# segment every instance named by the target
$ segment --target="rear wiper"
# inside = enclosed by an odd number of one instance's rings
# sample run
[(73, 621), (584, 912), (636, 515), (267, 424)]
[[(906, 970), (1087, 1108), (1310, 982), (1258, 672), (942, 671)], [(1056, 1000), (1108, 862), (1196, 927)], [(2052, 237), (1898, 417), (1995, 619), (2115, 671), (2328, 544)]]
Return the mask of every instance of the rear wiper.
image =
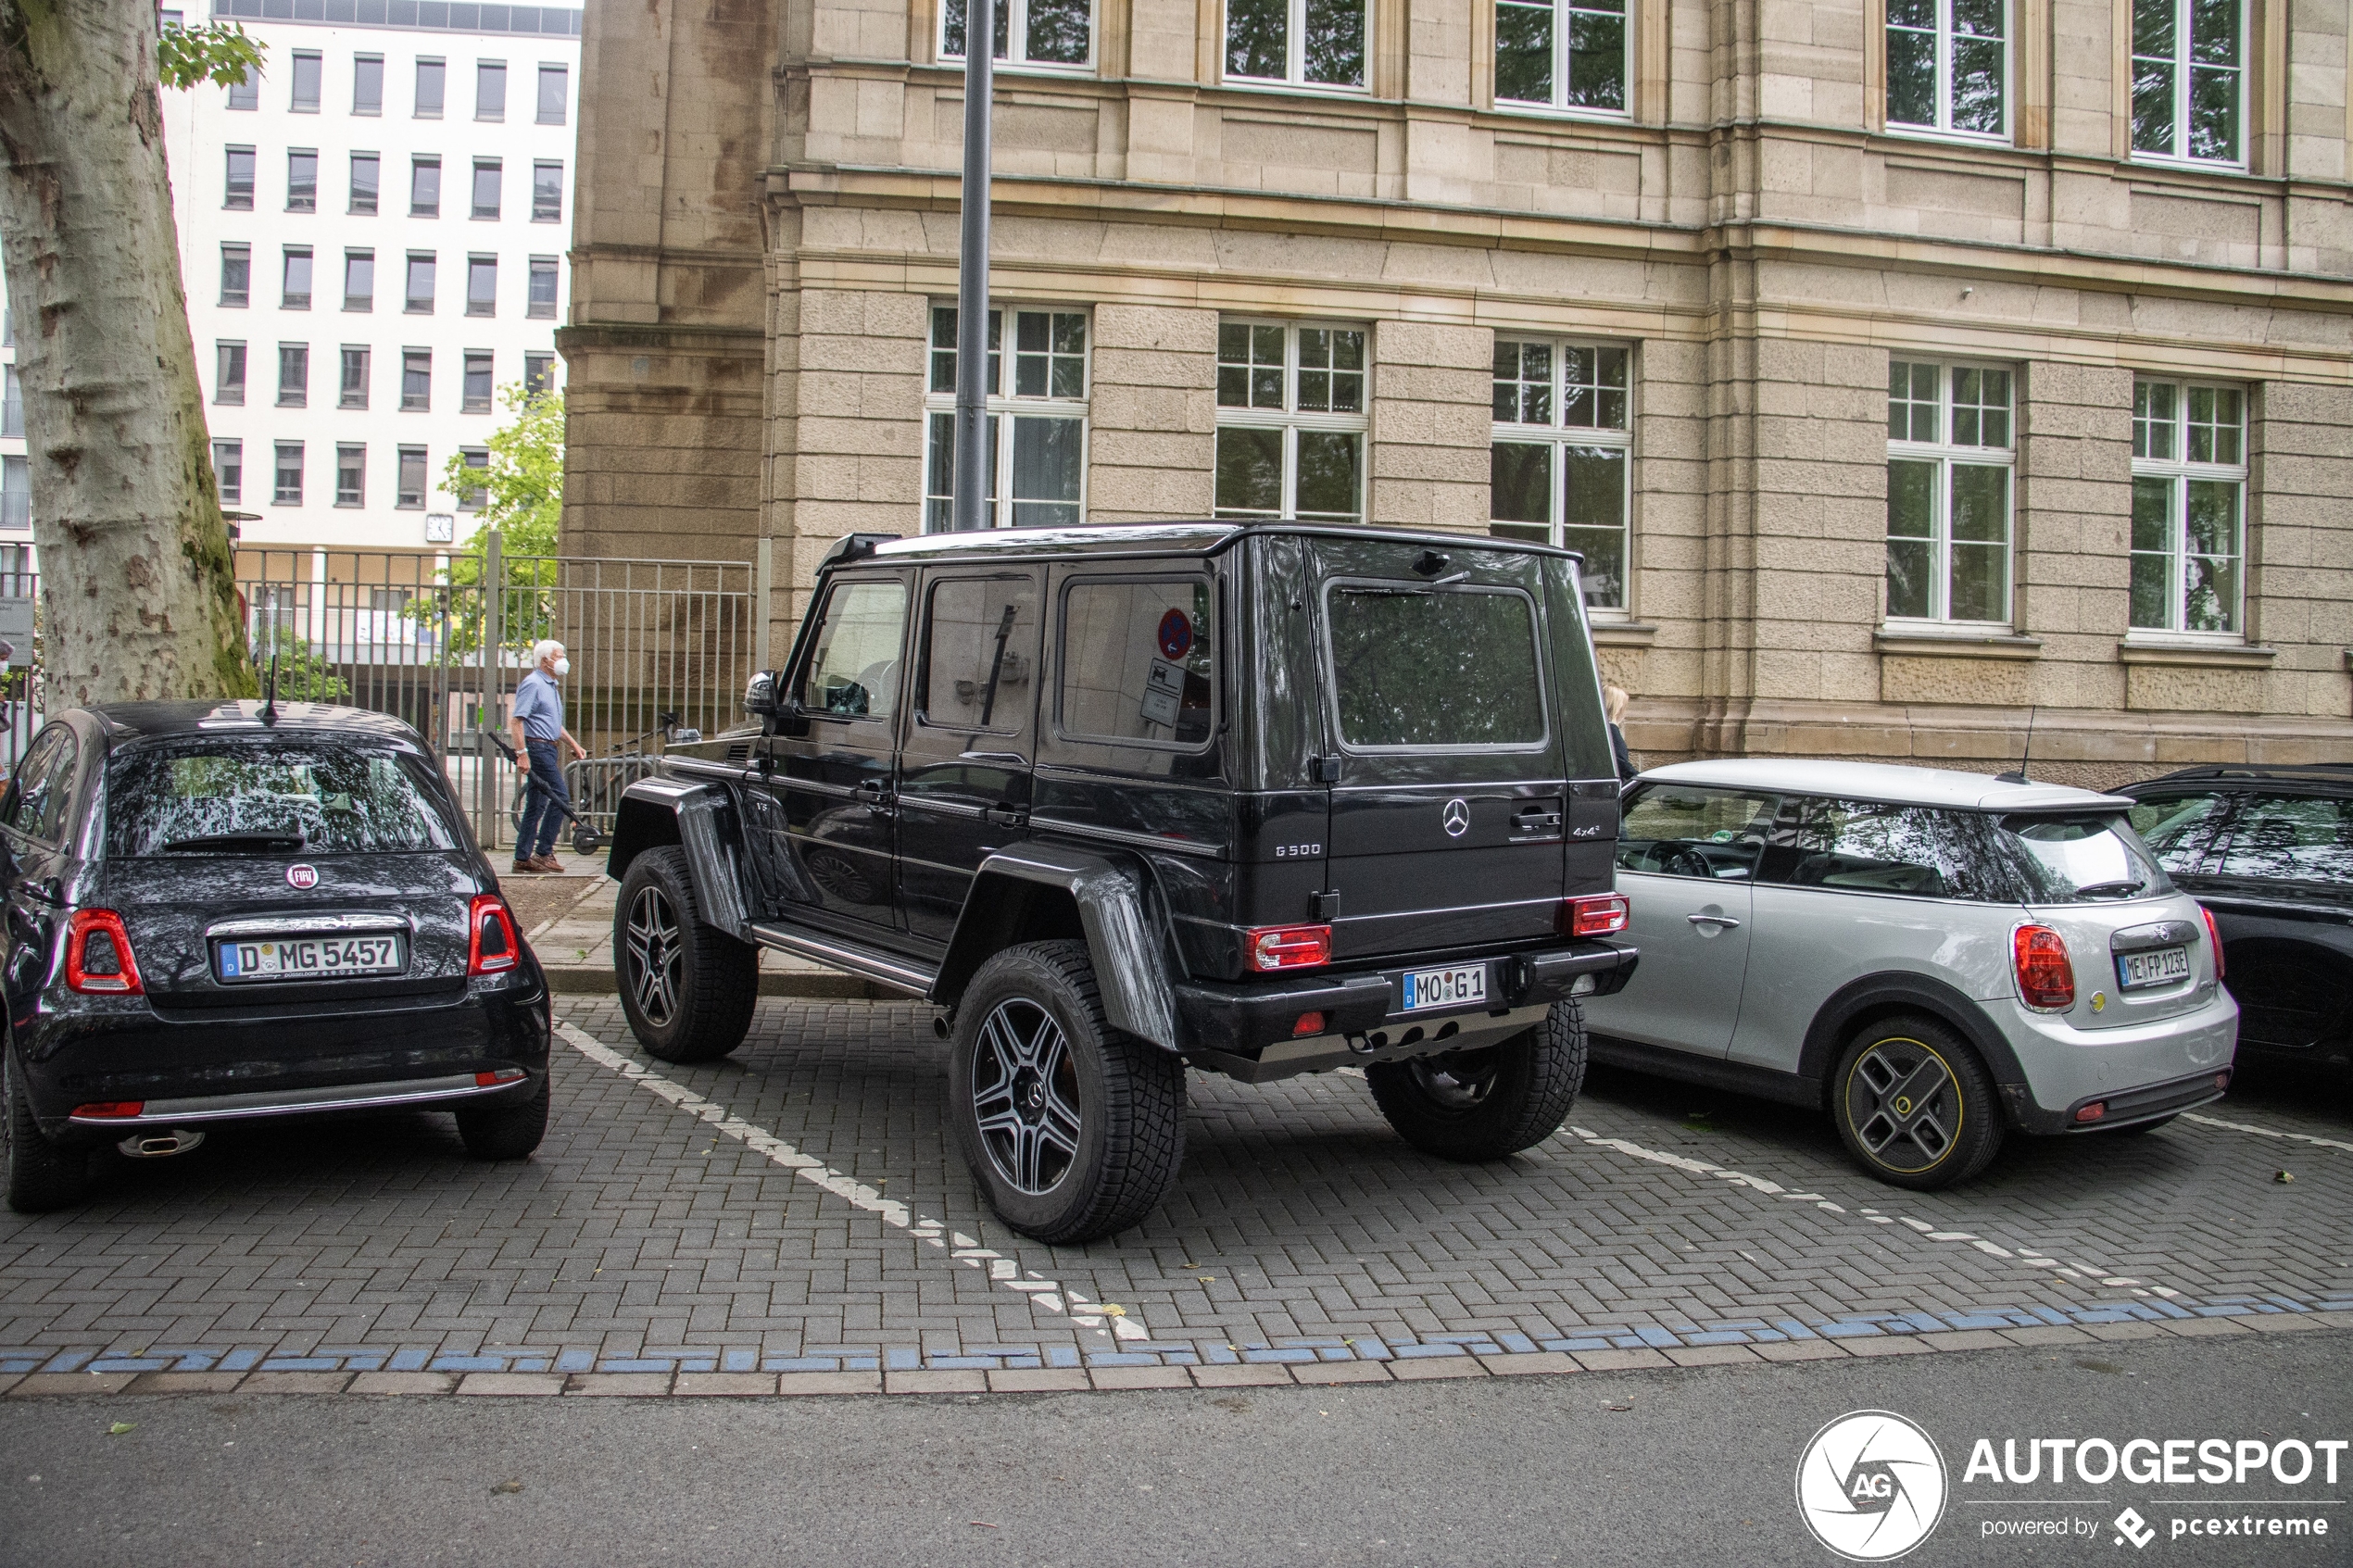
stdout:
[(216, 850), (237, 852), (266, 852), (275, 850), (300, 850), (306, 842), (300, 834), (248, 832), (199, 835), (166, 841), (160, 847), (163, 852), (195, 852)]
[(2147, 885), (2145, 881), (2121, 879), (2083, 885), (2075, 890), (2079, 897), (2095, 898), (2111, 897), (2129, 897), (2141, 891)]

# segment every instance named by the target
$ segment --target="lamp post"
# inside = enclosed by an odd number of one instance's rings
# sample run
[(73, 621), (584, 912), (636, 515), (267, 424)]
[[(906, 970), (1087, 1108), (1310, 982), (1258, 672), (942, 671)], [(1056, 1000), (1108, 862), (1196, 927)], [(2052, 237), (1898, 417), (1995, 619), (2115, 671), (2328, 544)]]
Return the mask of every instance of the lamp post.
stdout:
[(965, 85), (954, 430), (952, 528), (963, 532), (988, 527), (988, 488), (994, 459), (987, 437), (989, 205), (995, 0), (965, 0)]

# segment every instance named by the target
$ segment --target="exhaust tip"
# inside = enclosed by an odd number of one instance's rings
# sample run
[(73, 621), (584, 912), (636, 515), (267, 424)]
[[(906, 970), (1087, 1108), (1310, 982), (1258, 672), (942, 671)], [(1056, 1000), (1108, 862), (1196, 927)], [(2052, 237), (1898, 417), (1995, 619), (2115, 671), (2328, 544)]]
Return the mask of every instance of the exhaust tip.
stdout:
[(950, 1037), (950, 1015), (944, 1011), (938, 1011), (934, 1014), (932, 1021), (932, 1028), (936, 1036), (943, 1041)]
[(166, 1158), (190, 1152), (205, 1142), (206, 1134), (202, 1130), (175, 1128), (169, 1131), (139, 1134), (120, 1140), (117, 1146), (120, 1152), (128, 1158), (140, 1159)]

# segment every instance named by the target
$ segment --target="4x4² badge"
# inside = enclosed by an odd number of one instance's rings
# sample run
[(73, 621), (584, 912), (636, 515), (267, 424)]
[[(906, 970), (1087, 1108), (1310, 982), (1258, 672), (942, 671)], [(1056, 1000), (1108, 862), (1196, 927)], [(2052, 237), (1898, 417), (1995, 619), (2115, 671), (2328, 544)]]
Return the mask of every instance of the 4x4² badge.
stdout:
[(1464, 799), (1457, 797), (1447, 802), (1442, 809), (1441, 824), (1448, 836), (1459, 838), (1466, 832), (1470, 820), (1467, 805)]

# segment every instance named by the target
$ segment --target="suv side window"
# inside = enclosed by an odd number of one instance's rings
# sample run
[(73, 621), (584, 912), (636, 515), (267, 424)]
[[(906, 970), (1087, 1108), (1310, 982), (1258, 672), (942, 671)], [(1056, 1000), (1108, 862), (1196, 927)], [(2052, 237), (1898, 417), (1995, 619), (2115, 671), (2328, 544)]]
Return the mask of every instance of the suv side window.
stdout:
[(2245, 798), (2236, 818), (2221, 842), (2212, 872), (2223, 876), (2343, 884), (2353, 879), (2353, 802), (2323, 797), (2255, 794)]
[(1799, 886), (1972, 901), (2014, 901), (2020, 897), (2011, 849), (2000, 842), (1998, 822), (1984, 813), (1864, 801), (1809, 799), (1802, 803), (1786, 872), (1773, 880)]
[(1620, 818), (1617, 869), (1631, 872), (1732, 881), (1752, 881), (1780, 807), (1778, 796), (1670, 784), (1642, 785), (1629, 795)]
[(916, 697), (916, 717), (925, 727), (964, 732), (1013, 733), (1026, 729), (1035, 696), (1035, 672), (1039, 596), (1037, 579), (1026, 575), (947, 580), (933, 584), (925, 624), (922, 680)]
[(2211, 792), (2145, 801), (2132, 806), (2129, 815), (2133, 827), (2169, 872), (2196, 874), (2216, 833), (2229, 820), (2236, 797), (2232, 793)]
[(1132, 746), (1192, 748), (1205, 746), (1215, 731), (1216, 694), (1212, 583), (1203, 576), (1140, 581), (1086, 578), (1070, 582), (1063, 596), (1057, 703), (1058, 728), (1067, 735)]
[(813, 653), (796, 696), (808, 712), (827, 718), (889, 720), (897, 711), (907, 598), (905, 583), (897, 581), (837, 583), (828, 594), (813, 642)]

